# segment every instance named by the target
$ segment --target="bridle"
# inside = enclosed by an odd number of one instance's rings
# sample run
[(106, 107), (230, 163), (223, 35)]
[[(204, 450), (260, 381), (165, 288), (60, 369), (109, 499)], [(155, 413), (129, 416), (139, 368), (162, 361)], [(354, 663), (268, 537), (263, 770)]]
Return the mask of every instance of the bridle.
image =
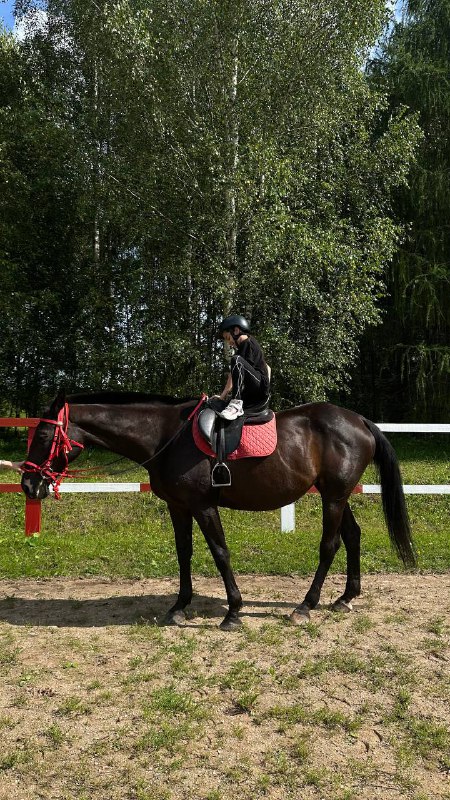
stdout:
[[(55, 426), (55, 429), (51, 445), (49, 454), (45, 461), (39, 465), (27, 460), (22, 464), (22, 472), (39, 474), (53, 485), (54, 493), (56, 499), (60, 499), (59, 487), (63, 479), (69, 475), (68, 464), (68, 455), (74, 446), (84, 449), (84, 445), (70, 438), (67, 433), (69, 421), (69, 404), (66, 402), (58, 413), (57, 420), (44, 418), (40, 418), (39, 422), (47, 423)], [(60, 456), (63, 456), (63, 469), (56, 471), (52, 468), (52, 461)]]
[[(70, 438), (67, 433), (69, 421), (69, 404), (66, 402), (59, 412), (56, 420), (42, 418), (38, 421), (54, 425), (55, 429), (48, 457), (42, 464), (38, 465), (28, 460), (24, 462), (21, 468), (22, 473), (30, 473), (39, 474), (53, 485), (55, 499), (60, 499), (59, 487), (63, 479), (67, 477), (73, 477), (77, 474), (89, 472), (89, 468), (77, 470), (69, 472), (68, 465), (68, 453), (72, 451), (74, 445), (84, 450), (84, 445)], [(159, 456), (180, 434), (186, 428), (207, 398), (207, 394), (203, 393), (200, 400), (183, 424), (176, 430), (174, 434), (156, 453), (141, 464), (138, 464), (136, 468), (144, 467)], [(62, 454), (64, 461), (63, 469), (58, 471), (53, 470), (51, 465), (53, 460)], [(122, 472), (129, 472), (128, 468)], [(121, 474), (121, 472), (116, 472), (115, 474)]]

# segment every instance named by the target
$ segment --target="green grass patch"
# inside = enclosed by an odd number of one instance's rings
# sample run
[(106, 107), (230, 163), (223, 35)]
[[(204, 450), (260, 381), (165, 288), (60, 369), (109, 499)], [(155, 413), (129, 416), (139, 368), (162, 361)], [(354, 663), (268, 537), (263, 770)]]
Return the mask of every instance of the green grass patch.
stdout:
[(68, 717), (72, 718), (92, 714), (92, 707), (84, 702), (81, 698), (75, 696), (71, 696), (66, 698), (56, 710), (56, 714), (59, 716)]
[(333, 710), (326, 707), (325, 706), (314, 710), (306, 708), (303, 704), (294, 704), (287, 706), (275, 706), (265, 712), (264, 717), (279, 720), (285, 726), (290, 726), (299, 724), (310, 725), (319, 725), (330, 730), (336, 730), (340, 728), (348, 732), (354, 732), (360, 728), (362, 720), (359, 714), (353, 717), (345, 714), (338, 710)]
[[(0, 497), (0, 578), (70, 576), (157, 577), (177, 575), (178, 568), (172, 527), (166, 505), (153, 495), (63, 495), (59, 502), (51, 498), (43, 503), (42, 537), (30, 539), (24, 537), (24, 499), (22, 495), (6, 494)], [(296, 573), (307, 576), (316, 570), (321, 529), (321, 502), (318, 496), (305, 496), (296, 504), (296, 533), (280, 533), (280, 512), (241, 512), (223, 509), (221, 515), (231, 553), (233, 566), (237, 573), (285, 574)], [(450, 568), (450, 538), (449, 534), (450, 496), (408, 496), (407, 501), (421, 569), (425, 571), (444, 572)], [(405, 483), (443, 483), (448, 481), (449, 443), (446, 436), (403, 436), (391, 435), (401, 463)], [(399, 572), (403, 567), (391, 548), (383, 518), (380, 496), (352, 496), (351, 504), (362, 531), (362, 572)], [(195, 525), (193, 572), (204, 575), (216, 575), (217, 571), (202, 535)], [(102, 476), (103, 480), (135, 481), (148, 479), (147, 474), (130, 466), (130, 473), (114, 477)], [(18, 458), (24, 455), (9, 443), (0, 448), (0, 458)], [(89, 456), (88, 464), (105, 464), (112, 460), (112, 454), (95, 452)], [(331, 571), (345, 571), (345, 551), (341, 546)], [(364, 482), (375, 482), (376, 476), (372, 467), (363, 478)], [(4, 472), (1, 481), (17, 481), (17, 474)]]
[(67, 738), (60, 726), (56, 724), (53, 724), (43, 731), (43, 733), (54, 749), (58, 748), (65, 742)]
[(371, 630), (374, 626), (374, 622), (367, 615), (361, 614), (352, 622), (352, 629), (355, 633), (359, 634), (363, 634)]
[(405, 738), (403, 747), (408, 753), (409, 757), (414, 754), (418, 755), (426, 761), (436, 758), (440, 758), (441, 762), (446, 765), (446, 769), (450, 768), (450, 758), (449, 754), (450, 744), (450, 732), (448, 727), (431, 719), (413, 716), (405, 713), (402, 720), (402, 731)]
[(445, 621), (443, 617), (434, 617), (429, 620), (424, 629), (429, 633), (431, 633), (439, 637), (443, 635), (446, 629)]
[(20, 748), (5, 752), (0, 755), (0, 774), (9, 770), (14, 769), (21, 765), (30, 764), (33, 760), (33, 754), (27, 742), (24, 742)]
[(164, 750), (173, 755), (180, 751), (184, 742), (190, 739), (198, 730), (189, 719), (163, 719), (156, 724), (151, 725), (135, 742), (133, 749), (136, 753), (141, 753), (155, 751)]
[(173, 685), (156, 689), (152, 693), (150, 702), (145, 704), (143, 711), (143, 717), (145, 721), (151, 721), (155, 718), (155, 714), (159, 714), (163, 716), (172, 717), (178, 715), (183, 715), (187, 718), (194, 720), (204, 719), (207, 714), (206, 708), (194, 700), (188, 692), (180, 692)]
[(13, 666), (17, 663), (17, 656), (19, 651), (16, 647), (14, 650), (9, 649), (5, 649), (0, 652), (0, 674), (5, 674)]

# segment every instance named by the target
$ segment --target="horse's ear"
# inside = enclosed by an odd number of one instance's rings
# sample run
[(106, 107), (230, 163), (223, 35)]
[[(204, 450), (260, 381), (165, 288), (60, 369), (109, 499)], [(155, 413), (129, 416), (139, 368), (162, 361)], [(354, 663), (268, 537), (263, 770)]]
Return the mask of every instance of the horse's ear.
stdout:
[(52, 404), (52, 409), (58, 413), (64, 405), (66, 401), (66, 394), (65, 390), (62, 386), (58, 392)]

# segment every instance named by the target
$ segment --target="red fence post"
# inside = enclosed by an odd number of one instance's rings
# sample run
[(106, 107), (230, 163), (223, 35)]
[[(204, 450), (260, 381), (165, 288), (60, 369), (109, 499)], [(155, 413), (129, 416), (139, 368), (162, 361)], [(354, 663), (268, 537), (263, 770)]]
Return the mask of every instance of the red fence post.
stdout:
[[(32, 500), (26, 497), (25, 508), (25, 534), (28, 538), (34, 535), (39, 535), (41, 530), (41, 501), (37, 500)], [(34, 433), (34, 426), (28, 427), (27, 453), (29, 450)]]
[(41, 527), (41, 501), (37, 500), (33, 500), (26, 498), (25, 507), (25, 535), (29, 537), (40, 533)]
[[(41, 501), (32, 500), (26, 499), (25, 510), (25, 535), (30, 536), (40, 533), (41, 515)], [(28, 433), (27, 448), (28, 451), (34, 434), (34, 430), (39, 423), (39, 418), (26, 418), (16, 417), (14, 418), (0, 418), (0, 427), (28, 427)], [(21, 493), (20, 484), (0, 484), (0, 491), (14, 492)]]

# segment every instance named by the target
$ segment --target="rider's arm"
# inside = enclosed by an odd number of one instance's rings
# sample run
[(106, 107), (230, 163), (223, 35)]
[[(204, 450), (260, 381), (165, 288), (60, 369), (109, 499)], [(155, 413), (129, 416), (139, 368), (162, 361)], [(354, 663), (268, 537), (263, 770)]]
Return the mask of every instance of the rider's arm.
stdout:
[(231, 373), (229, 373), (227, 379), (225, 386), (220, 396), (222, 400), (226, 400), (227, 396), (231, 392), (232, 388), (232, 380)]

